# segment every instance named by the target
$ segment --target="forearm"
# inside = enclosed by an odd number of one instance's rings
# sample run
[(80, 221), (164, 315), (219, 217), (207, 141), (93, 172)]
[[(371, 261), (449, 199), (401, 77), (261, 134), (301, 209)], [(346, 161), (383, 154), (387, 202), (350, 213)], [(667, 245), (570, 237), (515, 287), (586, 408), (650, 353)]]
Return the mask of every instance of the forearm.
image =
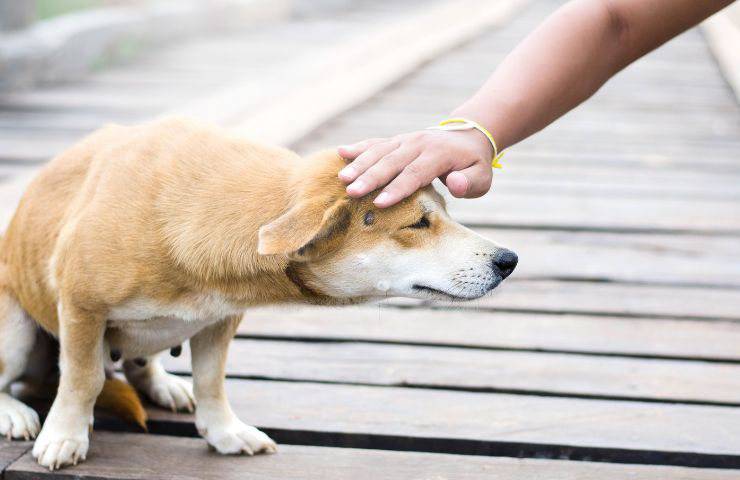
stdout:
[[(592, 95), (613, 75), (630, 63), (729, 4), (733, 0), (573, 0), (558, 10), (522, 42), (501, 64), (482, 88), (472, 97), (453, 112), (453, 116), (475, 120), (493, 133), (499, 151), (520, 141), (545, 127)], [(389, 207), (439, 177), (454, 196), (471, 198), (485, 194), (490, 188), (492, 179), (491, 164), (492, 147), (485, 135), (475, 130), (457, 131), (423, 130), (389, 138), (371, 139), (338, 149), (342, 156), (353, 161), (338, 174), (348, 184), (347, 193), (353, 197), (360, 197), (380, 188), (383, 192), (373, 200), (378, 207)]]
[(543, 128), (591, 96), (611, 77), (633, 61), (732, 2), (728, 0), (699, 1), (695, 0), (575, 0), (562, 7), (511, 52), (477, 93), (454, 111), (453, 115), (474, 119), (488, 128), (494, 135), (500, 149), (513, 145)]

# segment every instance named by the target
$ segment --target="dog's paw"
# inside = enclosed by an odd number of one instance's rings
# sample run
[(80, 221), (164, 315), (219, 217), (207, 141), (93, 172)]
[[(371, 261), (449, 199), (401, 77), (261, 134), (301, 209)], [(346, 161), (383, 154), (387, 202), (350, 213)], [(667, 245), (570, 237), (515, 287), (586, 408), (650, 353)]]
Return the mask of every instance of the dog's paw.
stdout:
[(195, 402), (191, 383), (177, 376), (167, 373), (161, 373), (153, 377), (140, 387), (148, 398), (157, 405), (172, 410), (173, 412), (182, 411), (193, 413), (195, 409)]
[(0, 393), (0, 436), (4, 436), (9, 439), (20, 439), (29, 440), (36, 437), (40, 430), (40, 421), (37, 413), (32, 409), (21, 402), (5, 394)]
[(243, 454), (252, 455), (260, 453), (277, 453), (277, 444), (265, 434), (256, 428), (245, 424), (238, 420), (234, 420), (227, 424), (222, 426), (211, 426), (208, 428), (199, 427), (199, 431), (209, 444), (220, 453), (225, 454)]
[(68, 465), (77, 465), (78, 462), (85, 460), (89, 446), (89, 441), (86, 434), (71, 435), (66, 433), (49, 432), (44, 428), (35, 443), (32, 452), (33, 457), (36, 458), (39, 464), (53, 471)]

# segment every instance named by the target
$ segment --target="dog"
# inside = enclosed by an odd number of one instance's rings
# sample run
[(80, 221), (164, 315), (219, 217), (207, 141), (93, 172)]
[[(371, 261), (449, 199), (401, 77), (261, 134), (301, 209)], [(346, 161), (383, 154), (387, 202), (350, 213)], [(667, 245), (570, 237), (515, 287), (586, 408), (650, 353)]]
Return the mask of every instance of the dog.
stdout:
[[(381, 210), (373, 207), (371, 198), (349, 199), (337, 173), (347, 163), (331, 149), (303, 158), (286, 149), (261, 145), (185, 118), (168, 118), (137, 126), (105, 126), (52, 160), (30, 184), (0, 244), (0, 433), (10, 438), (36, 438), (32, 453), (41, 465), (53, 469), (79, 463), (86, 457), (96, 401), (125, 411), (127, 388), (166, 408), (195, 411), (197, 430), (214, 449), (223, 454), (275, 453), (277, 445), (263, 432), (238, 420), (224, 393), (224, 372), (228, 346), (246, 309), (256, 305), (291, 302), (331, 305), (347, 305), (390, 296), (447, 300), (470, 300), (486, 295), (514, 270), (518, 257), (452, 220), (446, 213), (444, 199), (428, 186), (397, 205)], [(41, 330), (59, 341), (59, 381), (56, 395), (42, 429), (36, 412), (7, 393), (12, 381), (53, 361), (39, 344)], [(164, 371), (157, 355), (188, 341), (191, 347), (193, 385)], [(123, 387), (107, 374), (120, 357), (128, 384)]]

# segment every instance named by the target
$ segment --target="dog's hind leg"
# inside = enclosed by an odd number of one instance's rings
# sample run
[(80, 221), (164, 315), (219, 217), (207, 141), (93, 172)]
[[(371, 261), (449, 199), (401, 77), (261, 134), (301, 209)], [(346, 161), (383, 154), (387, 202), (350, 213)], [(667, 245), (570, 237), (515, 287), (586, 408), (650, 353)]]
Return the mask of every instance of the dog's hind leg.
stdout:
[(161, 354), (151, 356), (132, 361), (127, 359), (123, 365), (126, 378), (131, 385), (157, 405), (175, 411), (183, 411), (194, 412), (195, 403), (191, 383), (179, 377), (166, 372), (159, 359)]
[(36, 412), (18, 400), (10, 396), (9, 391), (11, 383), (19, 378), (24, 372), (27, 366), (30, 354), (34, 346), (38, 329), (33, 320), (29, 317), (9, 291), (0, 284), (0, 434), (10, 439), (28, 439), (36, 437), (40, 429), (40, 421)]

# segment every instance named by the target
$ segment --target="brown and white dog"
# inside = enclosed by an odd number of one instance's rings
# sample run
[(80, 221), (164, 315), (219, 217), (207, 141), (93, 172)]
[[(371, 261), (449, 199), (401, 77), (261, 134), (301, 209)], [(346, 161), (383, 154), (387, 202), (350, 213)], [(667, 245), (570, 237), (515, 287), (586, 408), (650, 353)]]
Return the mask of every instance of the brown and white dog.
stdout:
[[(32, 452), (40, 464), (53, 469), (83, 461), (88, 451), (88, 434), (96, 398), (106, 396), (108, 404), (123, 401), (113, 388), (103, 389), (112, 357), (122, 356), (128, 382), (158, 405), (179, 410), (195, 410), (197, 429), (221, 454), (275, 452), (275, 443), (262, 432), (239, 421), (224, 395), (224, 366), (228, 345), (247, 307), (284, 301), (340, 305), (393, 296), (429, 299), (474, 299), (489, 293), (515, 268), (516, 256), (449, 219), (440, 196), (429, 186), (392, 208), (377, 210), (369, 198), (349, 199), (336, 173), (346, 164), (334, 151), (325, 151), (304, 159), (287, 150), (259, 145), (186, 120), (168, 119), (136, 127), (108, 126), (91, 135), (50, 162), (29, 187), (0, 245), (0, 434), (17, 439), (38, 436)], [(57, 394), (42, 430), (36, 412), (7, 393), (10, 383), (49, 358), (37, 344), (39, 326), (58, 339), (60, 376)], [(193, 388), (184, 380), (165, 372), (156, 355), (187, 340), (191, 341)]]

